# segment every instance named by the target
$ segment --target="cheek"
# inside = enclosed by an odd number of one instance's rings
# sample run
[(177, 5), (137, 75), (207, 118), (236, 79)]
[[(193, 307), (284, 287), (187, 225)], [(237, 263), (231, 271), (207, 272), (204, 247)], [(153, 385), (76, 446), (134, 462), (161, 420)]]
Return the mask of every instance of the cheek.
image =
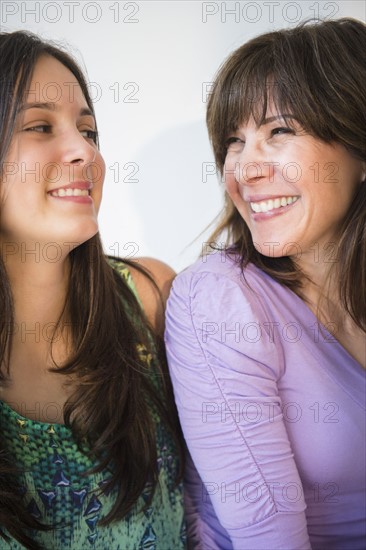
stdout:
[(1, 220), (1, 209), (4, 209), (7, 205), (12, 199), (12, 195), (16, 192), (18, 188), (17, 184), (18, 182), (18, 178), (6, 172), (6, 166), (5, 168), (2, 181), (0, 183), (0, 222)]
[(103, 186), (105, 177), (106, 168), (104, 160), (102, 156), (98, 154), (94, 162), (93, 171), (93, 176), (92, 181), (94, 189), (93, 189), (92, 193), (94, 197), (94, 203), (96, 212), (98, 213), (101, 205), (102, 197)]
[(238, 195), (238, 183), (235, 176), (235, 167), (234, 163), (227, 161), (224, 166), (223, 176), (225, 188), (227, 192), (232, 199)]
[(98, 153), (93, 162), (89, 163), (86, 168), (85, 174), (89, 181), (91, 181), (96, 188), (100, 189), (102, 186), (104, 181), (106, 169), (104, 160), (100, 154)]
[(247, 225), (249, 223), (248, 214), (247, 210), (248, 206), (243, 199), (242, 195), (240, 193), (240, 184), (238, 183), (232, 170), (230, 171), (226, 165), (226, 173), (224, 173), (225, 181), (224, 180), (226, 192), (230, 198), (234, 206)]
[(98, 183), (102, 186), (104, 182), (106, 171), (106, 167), (105, 162), (103, 158), (100, 153), (98, 153), (96, 158), (96, 162), (98, 166), (97, 173), (96, 175)]

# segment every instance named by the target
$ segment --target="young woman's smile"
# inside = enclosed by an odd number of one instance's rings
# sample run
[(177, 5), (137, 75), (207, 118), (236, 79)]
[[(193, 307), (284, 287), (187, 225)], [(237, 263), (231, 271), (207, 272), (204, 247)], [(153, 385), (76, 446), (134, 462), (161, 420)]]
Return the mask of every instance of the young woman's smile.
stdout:
[(105, 166), (98, 149), (95, 119), (87, 104), (76, 78), (66, 67), (51, 56), (44, 56), (37, 62), (25, 102), (19, 111), (17, 123), (5, 165), (5, 170), (1, 185), (1, 208), (0, 237), (3, 242), (49, 242), (66, 243), (69, 251), (70, 241), (80, 243), (90, 239), (98, 230), (97, 216), (101, 200)]
[(92, 204), (93, 202), (90, 196), (90, 191), (92, 188), (92, 183), (87, 181), (75, 182), (66, 186), (54, 189), (48, 192), (49, 195), (63, 200), (77, 202), (83, 204)]

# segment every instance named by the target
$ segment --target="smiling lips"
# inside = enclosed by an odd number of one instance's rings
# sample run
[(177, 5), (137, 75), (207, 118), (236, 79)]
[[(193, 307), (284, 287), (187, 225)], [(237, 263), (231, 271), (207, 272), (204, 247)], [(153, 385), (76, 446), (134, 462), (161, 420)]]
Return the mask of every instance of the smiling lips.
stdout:
[(60, 197), (85, 196), (89, 196), (89, 190), (85, 189), (75, 188), (60, 188), (50, 192), (51, 195), (55, 197)]
[(280, 209), (284, 207), (288, 206), (296, 202), (299, 197), (297, 196), (285, 196), (281, 197), (277, 197), (273, 199), (258, 201), (249, 203), (252, 211), (255, 213), (265, 213)]
[(48, 192), (49, 195), (53, 197), (60, 198), (64, 200), (69, 200), (84, 203), (91, 203), (92, 199), (90, 195), (90, 192), (93, 186), (90, 182), (84, 181), (74, 182), (59, 188), (53, 189)]

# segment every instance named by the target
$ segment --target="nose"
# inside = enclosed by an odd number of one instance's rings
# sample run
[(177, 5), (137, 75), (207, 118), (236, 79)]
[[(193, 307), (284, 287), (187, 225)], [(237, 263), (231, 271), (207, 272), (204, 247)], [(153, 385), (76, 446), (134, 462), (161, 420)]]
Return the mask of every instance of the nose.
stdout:
[(84, 166), (90, 164), (95, 160), (97, 153), (97, 148), (92, 142), (84, 137), (77, 128), (73, 128), (66, 131), (62, 137), (63, 142), (62, 151), (62, 155), (61, 153), (63, 163), (67, 164), (80, 165)]
[(262, 180), (271, 178), (273, 171), (273, 163), (269, 162), (265, 145), (263, 141), (254, 136), (247, 138), (242, 150), (236, 161), (235, 166), (234, 175), (237, 182), (243, 185), (254, 185), (258, 183)]

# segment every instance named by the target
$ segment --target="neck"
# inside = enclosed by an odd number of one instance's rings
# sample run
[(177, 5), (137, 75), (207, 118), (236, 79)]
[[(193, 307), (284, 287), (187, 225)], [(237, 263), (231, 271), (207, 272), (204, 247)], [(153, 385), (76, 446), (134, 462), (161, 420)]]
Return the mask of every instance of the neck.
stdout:
[(9, 258), (6, 262), (5, 266), (9, 279), (13, 296), (14, 308), (14, 318), (15, 324), (13, 338), (14, 345), (21, 343), (33, 348), (37, 343), (37, 349), (44, 351), (49, 345), (53, 329), (62, 314), (67, 293), (69, 278), (69, 259), (66, 258), (58, 262), (48, 262), (43, 259), (35, 258), (22, 258), (17, 256)]
[(345, 312), (344, 307), (339, 298), (339, 284), (336, 267), (333, 263), (329, 262), (329, 257), (318, 257), (314, 262), (314, 256), (307, 255), (303, 255), (297, 264), (301, 269), (305, 276), (303, 282), (302, 293), (310, 308), (313, 312), (323, 324), (333, 324), (339, 329), (349, 324), (353, 326), (353, 322)]
[[(10, 283), (14, 307), (14, 325), (11, 329), (12, 333), (9, 362), (3, 370), (7, 377), (0, 387), (0, 398), (6, 401), (22, 414), (24, 406), (28, 416), (43, 419), (37, 407), (51, 403), (57, 403), (60, 411), (70, 392), (65, 386), (69, 379), (57, 377), (49, 370), (63, 365), (67, 360), (71, 352), (70, 329), (64, 322), (63, 312), (69, 284), (70, 264), (68, 258), (61, 262), (32, 261), (28, 258), (24, 263), (18, 258), (12, 257), (10, 261), (4, 263)], [(62, 421), (62, 416), (56, 421)]]

